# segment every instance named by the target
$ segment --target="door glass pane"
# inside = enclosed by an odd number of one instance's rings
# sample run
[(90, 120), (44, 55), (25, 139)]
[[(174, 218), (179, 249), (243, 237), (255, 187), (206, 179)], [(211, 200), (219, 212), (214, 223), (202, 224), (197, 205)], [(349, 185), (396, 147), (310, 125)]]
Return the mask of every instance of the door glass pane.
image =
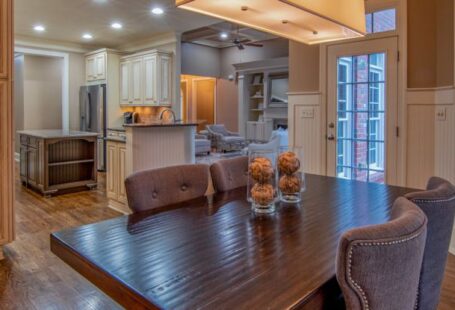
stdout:
[(337, 156), (336, 160), (338, 177), (369, 182), (385, 183), (384, 173), (385, 163), (385, 112), (386, 108), (385, 95), (386, 76), (385, 67), (385, 52), (366, 55), (359, 55), (348, 57), (342, 57), (338, 59), (337, 108)]

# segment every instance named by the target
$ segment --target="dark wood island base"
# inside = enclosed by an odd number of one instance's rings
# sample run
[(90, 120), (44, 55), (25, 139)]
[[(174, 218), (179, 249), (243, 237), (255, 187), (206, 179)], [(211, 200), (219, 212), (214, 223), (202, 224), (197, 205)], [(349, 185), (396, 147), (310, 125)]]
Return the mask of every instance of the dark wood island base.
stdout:
[(42, 193), (43, 195), (48, 196), (64, 191), (82, 189), (91, 189), (97, 187), (97, 134), (88, 132), (57, 130), (26, 130), (19, 132), (20, 136), (20, 177), (23, 185), (29, 187)]

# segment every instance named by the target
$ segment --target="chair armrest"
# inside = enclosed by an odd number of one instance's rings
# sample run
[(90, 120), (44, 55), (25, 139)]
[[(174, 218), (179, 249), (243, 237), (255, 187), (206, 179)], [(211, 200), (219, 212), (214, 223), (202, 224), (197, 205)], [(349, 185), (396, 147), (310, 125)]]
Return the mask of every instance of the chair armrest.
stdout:
[(234, 132), (228, 131), (229, 136), (240, 136), (240, 134), (236, 132)]
[(209, 138), (205, 135), (200, 134), (196, 134), (195, 137), (195, 139), (202, 139), (206, 140)]

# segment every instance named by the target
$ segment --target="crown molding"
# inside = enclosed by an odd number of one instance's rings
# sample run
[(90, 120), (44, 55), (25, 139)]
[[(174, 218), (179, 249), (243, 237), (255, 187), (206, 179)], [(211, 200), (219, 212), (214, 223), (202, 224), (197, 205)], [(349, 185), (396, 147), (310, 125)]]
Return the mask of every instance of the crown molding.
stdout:
[(43, 39), (27, 36), (19, 35), (15, 35), (15, 47), (37, 48), (58, 51), (67, 52), (82, 53), (86, 53), (98, 48), (100, 47), (94, 46), (90, 46), (72, 43), (70, 42), (54, 40)]

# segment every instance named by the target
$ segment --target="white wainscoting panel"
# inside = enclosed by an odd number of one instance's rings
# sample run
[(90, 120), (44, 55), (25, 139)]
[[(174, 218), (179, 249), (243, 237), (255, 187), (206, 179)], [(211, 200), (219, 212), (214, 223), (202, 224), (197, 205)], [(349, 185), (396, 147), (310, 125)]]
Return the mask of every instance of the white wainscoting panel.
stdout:
[(303, 167), (305, 172), (315, 174), (325, 174), (325, 163), (326, 161), (324, 153), (325, 143), (325, 134), (322, 129), (321, 93), (312, 93), (289, 93), (289, 107), (288, 111), (289, 133), (289, 142), (290, 146), (302, 147), (304, 154)]
[(127, 128), (127, 165), (126, 174), (129, 175), (132, 173), (143, 170), (160, 168), (175, 165), (195, 163), (195, 146), (194, 144), (195, 126), (176, 126), (174, 127), (141, 127)]
[(408, 187), (424, 189), (429, 178), (434, 175), (434, 160), (435, 148), (434, 137), (435, 139), (434, 118), (435, 106), (430, 104), (427, 105), (419, 104), (417, 105), (408, 105), (407, 110), (408, 119), (407, 126), (407, 171), (406, 186)]

